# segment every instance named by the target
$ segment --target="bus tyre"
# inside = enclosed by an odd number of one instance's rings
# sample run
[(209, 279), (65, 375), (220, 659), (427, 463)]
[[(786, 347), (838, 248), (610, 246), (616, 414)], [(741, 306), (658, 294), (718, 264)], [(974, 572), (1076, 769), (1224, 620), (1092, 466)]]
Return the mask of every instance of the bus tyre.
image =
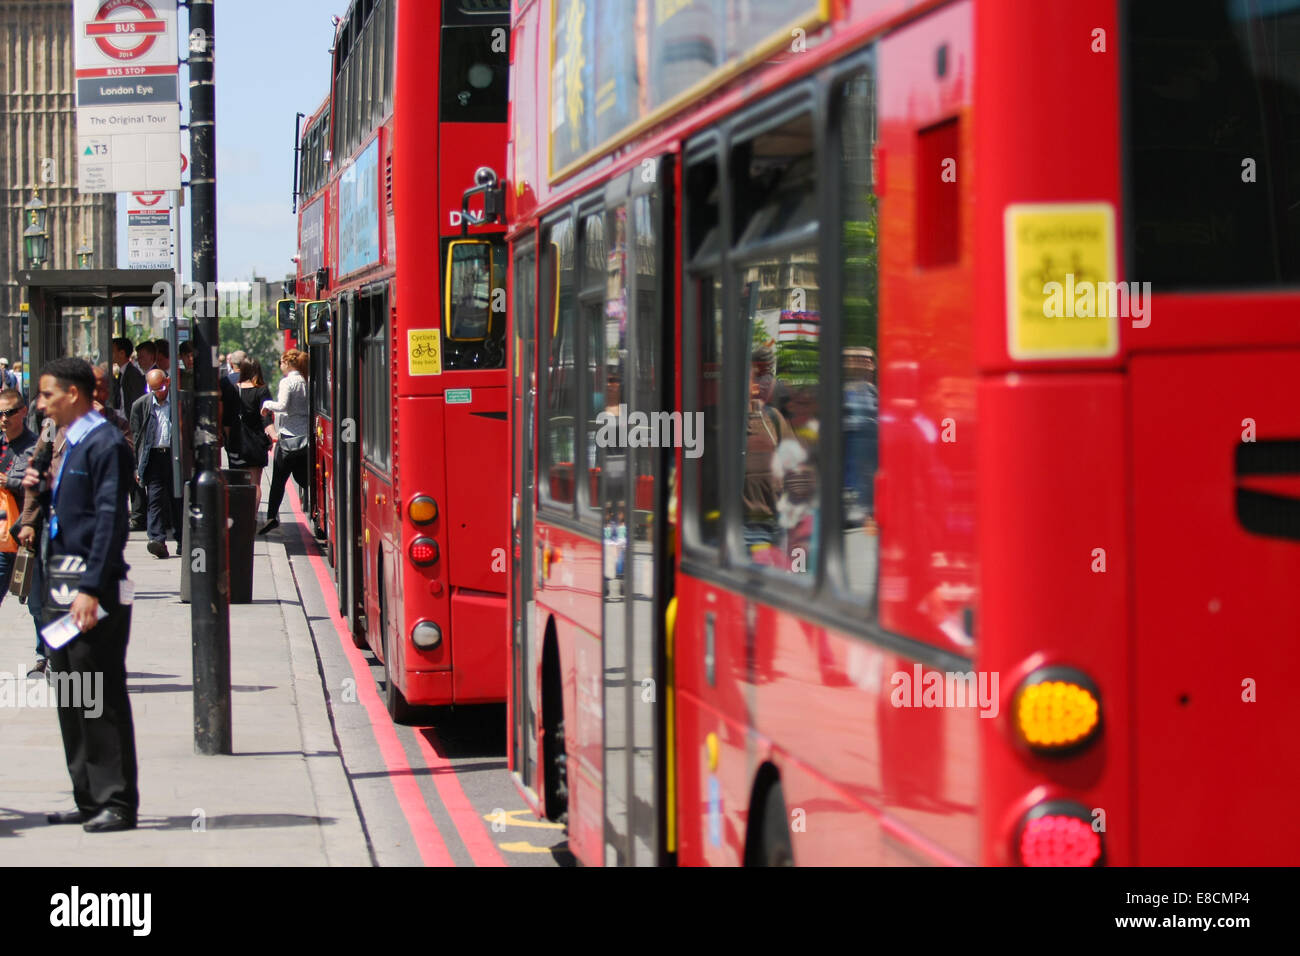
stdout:
[(397, 724), (408, 724), (412, 722), (416, 714), (415, 708), (409, 705), (393, 678), (393, 661), (392, 650), (385, 628), (382, 638), (384, 645), (384, 652), (385, 704), (391, 719)]
[(794, 865), (792, 844), (790, 835), (789, 820), (780, 784), (775, 784), (768, 789), (763, 804), (761, 820), (761, 833), (756, 862), (758, 866), (774, 867)]
[(550, 794), (546, 804), (548, 815), (557, 822), (567, 825), (568, 813), (567, 751), (564, 721), (562, 717), (547, 729), (545, 740), (546, 781)]

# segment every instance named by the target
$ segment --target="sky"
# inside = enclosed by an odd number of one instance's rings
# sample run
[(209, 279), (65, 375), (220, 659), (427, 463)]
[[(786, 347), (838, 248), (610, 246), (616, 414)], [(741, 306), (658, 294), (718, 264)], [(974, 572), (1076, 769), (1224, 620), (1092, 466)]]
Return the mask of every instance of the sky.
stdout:
[[(218, 277), (223, 281), (245, 280), (255, 274), (276, 280), (293, 271), (292, 256), (296, 253), (297, 231), (292, 206), (294, 126), (297, 111), (310, 115), (328, 92), (333, 27), (331, 17), (345, 14), (349, 0), (219, 0), (215, 4)], [(118, 200), (118, 235), (119, 265), (125, 266), (127, 193)], [(188, 228), (190, 206), (181, 211), (183, 254), (188, 279), (190, 246)], [(188, 72), (182, 66), (182, 98), (187, 100)], [(181, 34), (188, 32), (186, 11), (179, 11)], [(188, 103), (182, 111), (182, 123), (188, 122)]]

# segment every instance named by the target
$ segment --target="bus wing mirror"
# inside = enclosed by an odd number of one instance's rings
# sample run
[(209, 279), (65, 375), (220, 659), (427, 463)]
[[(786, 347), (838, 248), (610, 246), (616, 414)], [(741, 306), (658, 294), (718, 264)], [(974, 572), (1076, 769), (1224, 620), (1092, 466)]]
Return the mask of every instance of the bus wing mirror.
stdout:
[(314, 301), (306, 304), (306, 322), (309, 345), (328, 345), (330, 334), (330, 304), (325, 301)]
[(277, 328), (282, 331), (292, 331), (296, 334), (299, 330), (296, 299), (282, 299), (277, 302)]

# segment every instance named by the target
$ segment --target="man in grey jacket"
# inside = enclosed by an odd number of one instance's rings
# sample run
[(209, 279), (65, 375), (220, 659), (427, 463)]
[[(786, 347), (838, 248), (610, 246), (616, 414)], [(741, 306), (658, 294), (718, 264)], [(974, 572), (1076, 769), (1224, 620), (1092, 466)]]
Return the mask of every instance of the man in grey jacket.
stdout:
[(147, 529), (149, 541), (146, 549), (157, 558), (169, 558), (166, 542), (168, 523), (174, 532), (178, 550), (181, 545), (181, 509), (179, 500), (174, 496), (171, 455), (173, 429), (167, 399), (169, 383), (165, 372), (155, 368), (146, 375), (148, 390), (131, 407), (130, 426), (133, 440), (137, 479), (144, 488), (147, 501)]

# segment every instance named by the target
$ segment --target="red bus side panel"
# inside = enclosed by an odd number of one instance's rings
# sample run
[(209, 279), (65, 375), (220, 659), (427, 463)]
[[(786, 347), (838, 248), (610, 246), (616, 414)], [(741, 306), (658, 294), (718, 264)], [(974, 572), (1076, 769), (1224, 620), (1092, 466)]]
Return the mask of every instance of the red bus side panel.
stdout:
[[(1018, 863), (1011, 850), (1021, 814), (1041, 799), (1067, 799), (1104, 814), (1106, 863), (1128, 865), (1134, 823), (1129, 792), (1130, 684), (1129, 574), (1124, 381), (1118, 374), (1075, 374), (998, 377), (981, 382), (978, 397), (980, 410), (978, 523), (981, 547), (978, 670), (998, 677), (1001, 702), (998, 719), (980, 719), (984, 813), (981, 863), (992, 866)], [(1019, 681), (1038, 665), (1069, 665), (1089, 676), (1100, 690), (1101, 736), (1083, 752), (1073, 756), (1034, 756), (1016, 744), (1012, 701)]]
[[(1250, 463), (1285, 442), (1300, 442), (1300, 409), (1295, 400), (1295, 384), (1300, 378), (1300, 351), (1141, 356), (1131, 362), (1135, 560), (1134, 714), (1141, 733), (1135, 737), (1136, 863), (1147, 865), (1289, 865), (1300, 856), (1300, 824), (1286, 808), (1300, 783), (1295, 741), (1294, 678), (1300, 670), (1300, 649), (1295, 622), (1300, 619), (1300, 549), (1294, 515), (1300, 507), (1300, 472)], [(1253, 531), (1244, 527), (1238, 513), (1238, 494), (1269, 496)]]
[(445, 415), (448, 486), (445, 504), (450, 564), (450, 585), (505, 595), (508, 574), (509, 516), (510, 505), (507, 412), (508, 391), (504, 386), (469, 389), (471, 402), (465, 403), (445, 403)]

